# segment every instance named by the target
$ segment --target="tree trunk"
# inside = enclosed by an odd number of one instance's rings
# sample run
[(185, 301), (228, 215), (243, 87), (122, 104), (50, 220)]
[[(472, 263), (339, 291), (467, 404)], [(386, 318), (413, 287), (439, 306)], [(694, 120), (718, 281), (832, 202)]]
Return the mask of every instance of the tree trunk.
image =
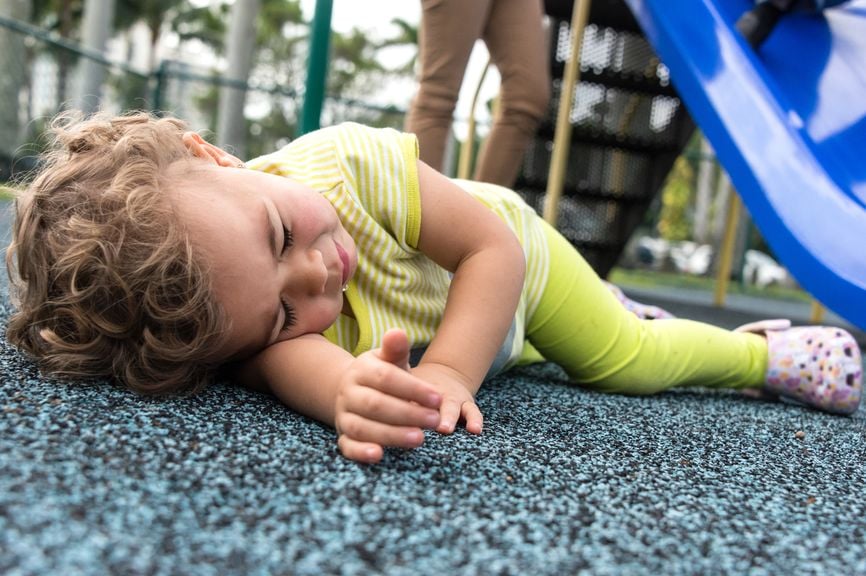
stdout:
[[(65, 108), (67, 104), (67, 94), (69, 71), (71, 61), (71, 57), (70, 53), (63, 49), (56, 49), (57, 56), (58, 76), (56, 93), (57, 101), (56, 109), (59, 110)], [(63, 39), (69, 39), (72, 26), (72, 0), (61, 0), (58, 32)]]
[[(228, 68), (225, 76), (229, 79), (243, 82), (247, 81), (252, 62), (253, 49), (256, 36), (255, 31), (256, 18), (259, 8), (259, 0), (236, 0), (232, 8), (230, 23), (227, 31), (228, 37)], [(220, 91), (217, 131), (217, 144), (222, 147), (230, 147), (236, 156), (243, 158), (246, 153), (246, 127), (244, 113), (246, 90), (225, 85)]]
[(702, 136), (701, 140), (699, 165), (697, 181), (693, 234), (695, 241), (702, 244), (707, 242), (709, 235), (709, 216), (712, 193), (711, 187), (714, 164), (712, 156), (713, 150), (706, 138)]
[[(104, 54), (107, 41), (110, 37), (114, 8), (114, 0), (85, 0), (83, 28), (83, 46), (90, 50)], [(100, 101), (105, 75), (105, 66), (101, 63), (83, 57), (81, 61), (81, 84), (78, 97), (78, 107), (88, 114), (97, 110), (100, 106)]]

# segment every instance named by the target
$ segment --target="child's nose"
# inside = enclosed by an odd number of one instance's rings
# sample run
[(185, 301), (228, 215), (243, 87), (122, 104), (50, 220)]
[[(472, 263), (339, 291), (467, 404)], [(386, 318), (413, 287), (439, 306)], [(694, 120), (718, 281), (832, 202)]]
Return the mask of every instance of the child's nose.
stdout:
[(292, 261), (289, 276), (290, 290), (300, 295), (315, 295), (323, 292), (327, 278), (327, 270), (324, 264), (322, 253), (314, 248), (303, 251), (297, 251), (296, 256)]

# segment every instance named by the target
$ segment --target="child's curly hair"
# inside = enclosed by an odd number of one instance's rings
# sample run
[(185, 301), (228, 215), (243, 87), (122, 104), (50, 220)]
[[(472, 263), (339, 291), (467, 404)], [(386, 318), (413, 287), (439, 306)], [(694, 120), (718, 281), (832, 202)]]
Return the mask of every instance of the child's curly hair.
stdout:
[(213, 353), (224, 341), (228, 320), (214, 298), (207, 269), (174, 214), (167, 192), (166, 170), (175, 161), (192, 158), (180, 138), (187, 127), (181, 120), (137, 113), (116, 117), (100, 115), (85, 119), (73, 114), (62, 114), (51, 123), (51, 146), (44, 156), (37, 175), (16, 201), (13, 237), (5, 258), (12, 285), (12, 295), (18, 309), (10, 318), (7, 339), (34, 357), (43, 371), (65, 377), (113, 377), (135, 391), (152, 394), (199, 391), (219, 367)]

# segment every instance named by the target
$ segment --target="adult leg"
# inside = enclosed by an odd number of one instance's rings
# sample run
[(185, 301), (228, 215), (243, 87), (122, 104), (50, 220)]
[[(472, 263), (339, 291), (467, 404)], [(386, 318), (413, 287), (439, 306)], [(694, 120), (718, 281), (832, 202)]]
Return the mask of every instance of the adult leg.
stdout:
[(406, 118), (405, 130), (416, 134), (419, 141), (420, 158), (435, 169), (442, 170), (444, 152), (453, 119), (453, 114), (468, 61), (475, 41), (480, 38), (490, 7), (490, 0), (422, 0), (422, 16), (419, 37), (419, 49), (420, 67), (418, 77), (419, 86)]
[(493, 0), (483, 37), (501, 77), (499, 112), (494, 120), (491, 130), (480, 152), (474, 179), (511, 187), (519, 172), (526, 149), (534, 135), (538, 125), (547, 112), (550, 95), (550, 78), (548, 58), (548, 45), (543, 23), (543, 9), (541, 0)]
[(551, 256), (550, 274), (544, 295), (529, 324), (528, 335), (530, 341), (546, 359), (559, 363), (576, 383), (601, 391), (634, 394), (648, 394), (679, 386), (733, 388), (762, 387), (767, 370), (767, 344), (763, 337), (753, 334), (732, 332), (702, 323), (678, 319), (642, 320), (624, 308), (581, 256), (561, 235), (544, 223)]

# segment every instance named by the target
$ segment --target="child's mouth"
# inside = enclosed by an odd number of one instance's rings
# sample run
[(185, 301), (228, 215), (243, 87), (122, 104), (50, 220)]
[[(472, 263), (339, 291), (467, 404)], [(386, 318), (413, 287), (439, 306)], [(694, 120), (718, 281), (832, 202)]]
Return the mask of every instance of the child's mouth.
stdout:
[(349, 261), (348, 255), (343, 247), (339, 243), (335, 242), (336, 249), (342, 265), (342, 269), (341, 286), (346, 286), (348, 279), (350, 270)]

